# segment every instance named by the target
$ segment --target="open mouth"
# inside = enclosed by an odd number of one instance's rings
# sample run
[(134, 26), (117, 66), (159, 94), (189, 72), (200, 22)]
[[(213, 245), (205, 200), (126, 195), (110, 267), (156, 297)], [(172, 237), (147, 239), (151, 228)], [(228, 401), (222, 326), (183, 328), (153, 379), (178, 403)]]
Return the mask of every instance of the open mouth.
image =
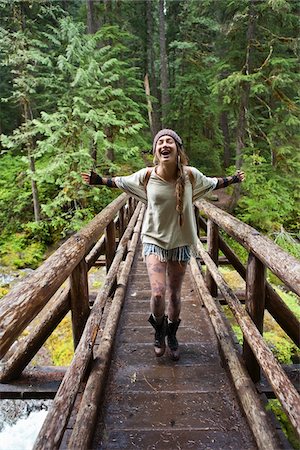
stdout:
[(163, 156), (167, 156), (171, 153), (170, 150), (166, 149), (164, 149), (161, 151), (161, 155)]

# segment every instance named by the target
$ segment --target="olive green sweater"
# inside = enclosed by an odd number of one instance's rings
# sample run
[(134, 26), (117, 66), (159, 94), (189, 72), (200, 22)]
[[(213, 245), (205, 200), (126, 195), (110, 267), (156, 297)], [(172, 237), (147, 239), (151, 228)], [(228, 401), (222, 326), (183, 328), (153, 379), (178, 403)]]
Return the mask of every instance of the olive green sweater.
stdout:
[(183, 217), (183, 226), (179, 225), (179, 215), (176, 209), (176, 205), (175, 182), (168, 182), (164, 180), (156, 174), (155, 170), (152, 170), (146, 189), (144, 187), (144, 181), (147, 170), (147, 168), (141, 170), (131, 175), (122, 177), (115, 177), (115, 182), (118, 187), (147, 205), (146, 211), (141, 233), (143, 243), (151, 243), (159, 246), (165, 249), (171, 249), (187, 245), (192, 246), (196, 245), (197, 241), (197, 233), (193, 202), (202, 197), (217, 186), (217, 178), (212, 178), (204, 176), (199, 170), (193, 167), (189, 167), (194, 179), (193, 186), (187, 172), (184, 196)]

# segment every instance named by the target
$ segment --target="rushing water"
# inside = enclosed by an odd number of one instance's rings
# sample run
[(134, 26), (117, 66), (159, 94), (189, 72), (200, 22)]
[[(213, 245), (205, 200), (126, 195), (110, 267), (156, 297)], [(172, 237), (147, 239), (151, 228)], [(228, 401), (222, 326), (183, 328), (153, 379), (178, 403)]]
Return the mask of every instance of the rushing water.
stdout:
[(53, 400), (0, 400), (0, 450), (31, 450), (38, 434), (46, 417), (49, 408)]
[[(6, 399), (0, 401), (0, 450), (31, 450), (44, 421), (52, 401), (50, 400), (28, 400)], [(0, 287), (10, 287), (21, 280), (27, 275), (33, 271), (30, 269), (12, 270), (0, 265)]]

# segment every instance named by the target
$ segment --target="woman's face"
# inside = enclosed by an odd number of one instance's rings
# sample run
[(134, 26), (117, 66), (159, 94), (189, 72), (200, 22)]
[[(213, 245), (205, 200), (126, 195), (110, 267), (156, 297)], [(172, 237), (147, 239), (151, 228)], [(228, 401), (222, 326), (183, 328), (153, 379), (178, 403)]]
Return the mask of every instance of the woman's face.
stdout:
[(177, 165), (177, 148), (175, 140), (170, 136), (166, 135), (161, 137), (160, 137), (157, 142), (155, 150), (155, 155), (159, 163), (163, 162), (164, 164), (165, 162), (172, 163), (176, 163)]

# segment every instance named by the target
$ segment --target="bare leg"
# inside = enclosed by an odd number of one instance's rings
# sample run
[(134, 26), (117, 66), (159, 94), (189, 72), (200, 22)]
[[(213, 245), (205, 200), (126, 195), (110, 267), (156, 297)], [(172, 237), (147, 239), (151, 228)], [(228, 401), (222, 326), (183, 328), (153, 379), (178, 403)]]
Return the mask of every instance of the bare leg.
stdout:
[(187, 263), (185, 262), (172, 261), (168, 261), (167, 271), (168, 273), (168, 285), (170, 292), (170, 297), (168, 307), (168, 316), (171, 321), (174, 322), (178, 321), (181, 309), (181, 290), (184, 277), (186, 271)]
[(166, 282), (166, 271), (167, 263), (159, 261), (156, 255), (151, 254), (146, 257), (146, 261), (147, 269), (151, 287), (151, 298), (150, 303), (151, 311), (154, 316), (159, 318), (165, 315), (165, 304)]

